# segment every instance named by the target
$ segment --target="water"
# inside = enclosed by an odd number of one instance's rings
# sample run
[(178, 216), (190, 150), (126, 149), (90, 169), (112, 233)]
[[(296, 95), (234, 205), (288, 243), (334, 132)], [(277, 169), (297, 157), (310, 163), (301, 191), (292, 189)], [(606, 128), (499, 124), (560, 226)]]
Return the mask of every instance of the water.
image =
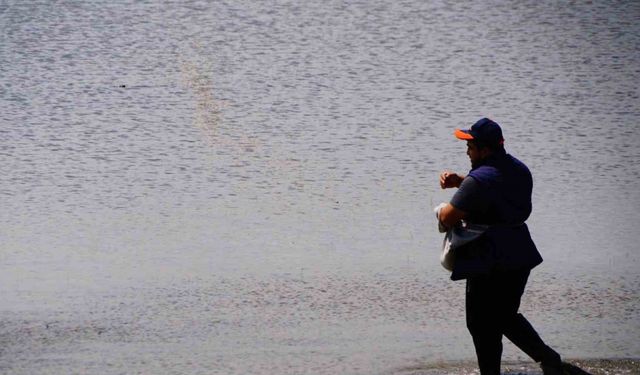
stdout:
[[(638, 122), (640, 39), (638, 3), (472, 2), (468, 3), (355, 1), (311, 3), (281, 2), (11, 2), (0, 4), (0, 328), (0, 369), (6, 373), (330, 373), (361, 374), (401, 372), (414, 365), (474, 359), (473, 346), (464, 326), (463, 284), (450, 282), (436, 259), (440, 238), (430, 209), (453, 194), (437, 187), (438, 171), (447, 168), (462, 172), (469, 168), (463, 143), (453, 139), (452, 131), (487, 115), (503, 125), (508, 150), (527, 163), (534, 174), (534, 210), (528, 224), (546, 261), (533, 273), (522, 309), (549, 343), (566, 356), (578, 358), (640, 357), (639, 270), (636, 223), (640, 206), (640, 132)], [(521, 360), (525, 356), (507, 344), (504, 359)]]

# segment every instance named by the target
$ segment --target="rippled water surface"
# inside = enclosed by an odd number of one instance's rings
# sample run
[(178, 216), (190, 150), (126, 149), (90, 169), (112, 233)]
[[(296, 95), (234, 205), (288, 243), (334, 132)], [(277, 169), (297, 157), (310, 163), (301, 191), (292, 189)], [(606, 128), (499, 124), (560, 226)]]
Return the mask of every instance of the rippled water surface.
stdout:
[[(15, 374), (52, 373), (388, 374), (427, 364), (474, 359), (474, 351), (464, 323), (463, 283), (452, 283), (438, 263), (439, 235), (431, 209), (453, 193), (439, 190), (436, 176), (444, 168), (465, 172), (469, 167), (464, 144), (454, 139), (451, 132), (487, 115), (503, 125), (508, 150), (529, 165), (534, 175), (534, 211), (528, 223), (546, 261), (533, 272), (522, 308), (546, 340), (560, 352), (574, 358), (640, 357), (640, 258), (636, 225), (640, 204), (640, 90), (640, 5), (636, 2), (481, 2), (399, 1), (291, 2), (281, 1), (87, 2), (9, 1), (0, 5), (0, 371)], [(506, 345), (504, 358), (521, 361), (525, 355)]]

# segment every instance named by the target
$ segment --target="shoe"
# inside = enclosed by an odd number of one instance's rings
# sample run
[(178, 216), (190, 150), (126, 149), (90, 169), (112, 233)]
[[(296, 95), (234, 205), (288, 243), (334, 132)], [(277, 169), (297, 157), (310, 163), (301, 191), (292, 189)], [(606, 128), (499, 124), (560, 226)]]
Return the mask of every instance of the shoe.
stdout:
[(566, 362), (561, 362), (560, 366), (556, 365), (541, 365), (542, 370), (544, 375), (592, 375), (576, 366)]
[(563, 370), (562, 365), (558, 366), (559, 365), (549, 365), (541, 364), (540, 366), (542, 370), (544, 375), (565, 375), (564, 371)]
[(566, 362), (562, 363), (563, 374), (570, 375), (591, 375), (591, 374), (587, 372), (576, 366)]

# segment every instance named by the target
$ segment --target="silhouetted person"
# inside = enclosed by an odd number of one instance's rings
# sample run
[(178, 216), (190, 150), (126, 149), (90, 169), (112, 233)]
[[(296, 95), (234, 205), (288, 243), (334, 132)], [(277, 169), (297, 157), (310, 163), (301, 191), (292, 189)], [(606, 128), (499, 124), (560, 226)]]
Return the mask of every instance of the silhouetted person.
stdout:
[(504, 335), (534, 360), (540, 363), (545, 375), (566, 374), (588, 374), (576, 367), (562, 362), (560, 355), (546, 345), (525, 317), (517, 311), (531, 270), (543, 261), (533, 241), (525, 223), (531, 212), (532, 176), (525, 164), (505, 152), (501, 127), (495, 122), (484, 117), (467, 130), (455, 130), (456, 138), (467, 141), (467, 152), (472, 168), (466, 177), (445, 170), (440, 176), (441, 188), (459, 188), (451, 200), (440, 212), (439, 220), (445, 227), (450, 228), (461, 224), (461, 220), (476, 224), (489, 225), (485, 233), (475, 240), (455, 250), (455, 261), (451, 277), (454, 280), (466, 279), (466, 322), (473, 339), (481, 375), (498, 375), (500, 371), (502, 348), (502, 336)]

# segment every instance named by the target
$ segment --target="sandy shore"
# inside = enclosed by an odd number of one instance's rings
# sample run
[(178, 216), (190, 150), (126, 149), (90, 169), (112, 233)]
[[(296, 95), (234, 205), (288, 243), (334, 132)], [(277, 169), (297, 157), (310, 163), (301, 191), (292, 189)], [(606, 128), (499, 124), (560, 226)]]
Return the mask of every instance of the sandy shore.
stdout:
[[(584, 360), (570, 359), (566, 361), (579, 367), (593, 375), (609, 375), (640, 374), (640, 359), (590, 359)], [(465, 375), (480, 374), (474, 362), (459, 362), (457, 363), (440, 363), (429, 365), (422, 367), (407, 368), (394, 373), (397, 375)], [(542, 375), (542, 372), (536, 363), (506, 362), (503, 365), (503, 375)]]
[[(248, 374), (379, 375), (403, 375), (478, 374), (471, 340), (464, 324), (464, 286), (422, 273), (352, 274), (287, 275), (264, 277), (246, 275), (241, 278), (214, 277), (183, 280), (162, 284), (157, 282), (92, 294), (80, 293), (72, 289), (64, 291), (25, 291), (5, 292), (0, 320), (0, 373), (18, 375), (83, 373), (92, 374), (201, 374), (240, 375)], [(631, 278), (618, 281), (596, 280), (579, 288), (565, 289), (566, 282), (538, 273), (525, 297), (523, 312), (535, 318), (536, 325), (565, 358), (593, 374), (640, 374), (637, 337), (637, 278)], [(505, 339), (504, 374), (541, 375), (539, 368)], [(583, 360), (605, 358), (612, 360)]]

